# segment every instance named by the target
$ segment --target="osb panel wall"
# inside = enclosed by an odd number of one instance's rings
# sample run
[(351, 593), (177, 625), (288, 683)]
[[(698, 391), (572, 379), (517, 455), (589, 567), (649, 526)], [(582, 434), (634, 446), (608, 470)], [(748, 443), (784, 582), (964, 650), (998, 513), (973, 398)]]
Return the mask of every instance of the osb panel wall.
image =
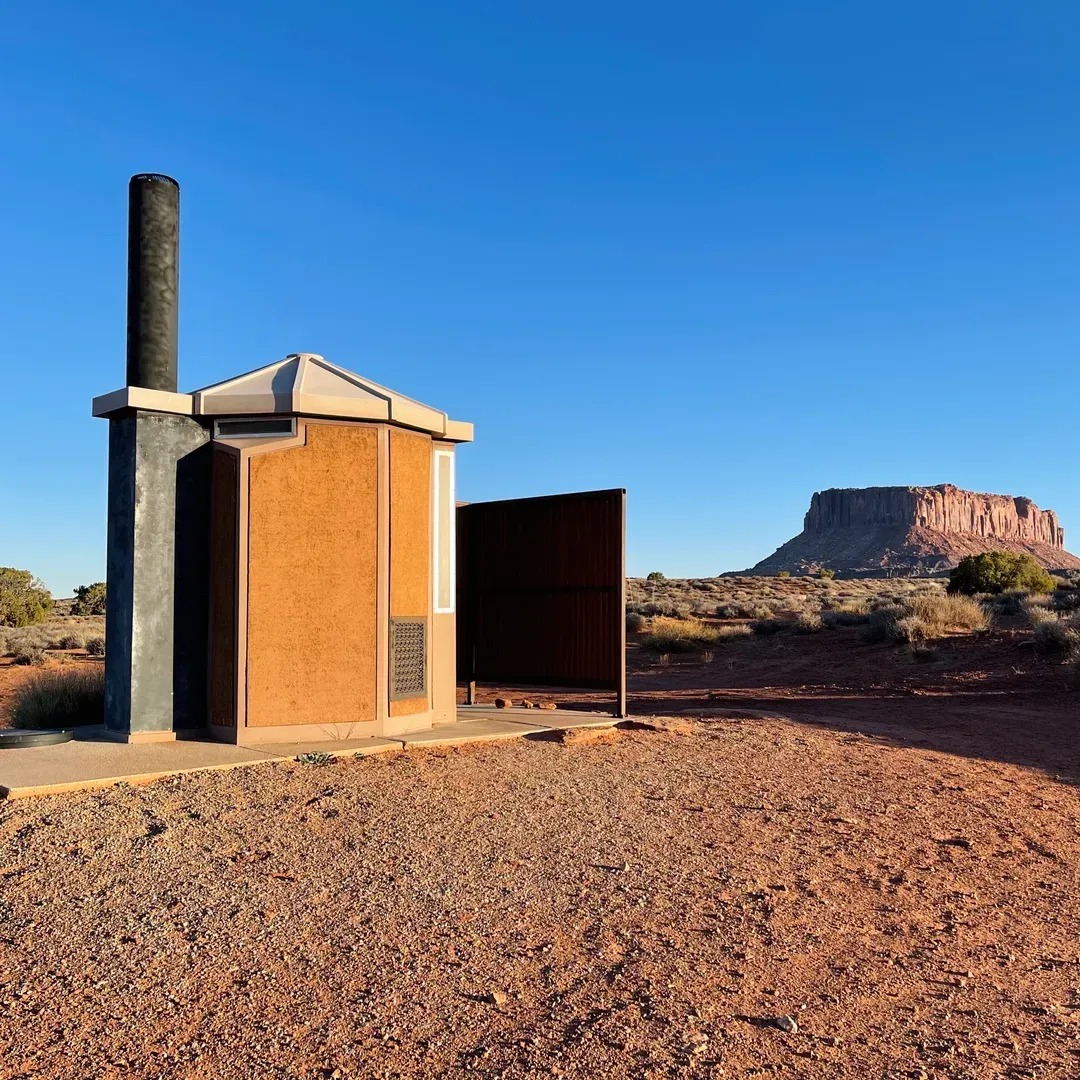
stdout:
[(250, 467), (247, 675), (248, 726), (324, 724), (375, 720), (377, 557), (377, 433), (375, 428), (308, 424), (306, 446), (252, 457)]
[[(430, 612), (430, 535), (432, 444), (430, 437), (392, 428), (389, 434), (390, 522), (390, 616), (428, 616)], [(390, 701), (390, 716), (400, 716), (428, 711), (428, 700), (424, 698)], [(429, 669), (428, 680), (430, 686), (431, 673)]]
[(215, 448), (212, 469), (211, 520), (211, 564), (210, 723), (220, 726), (235, 726), (236, 720), (236, 654), (237, 520), (238, 463), (236, 456), (220, 448)]

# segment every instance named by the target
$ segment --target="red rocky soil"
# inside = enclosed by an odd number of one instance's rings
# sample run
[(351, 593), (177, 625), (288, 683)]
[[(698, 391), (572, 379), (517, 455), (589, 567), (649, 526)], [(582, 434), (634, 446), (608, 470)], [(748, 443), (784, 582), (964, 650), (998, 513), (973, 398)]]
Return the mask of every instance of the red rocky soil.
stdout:
[(1010, 631), (943, 644), (939, 661), (917, 665), (906, 651), (857, 645), (850, 630), (741, 641), (717, 649), (714, 662), (631, 653), (632, 706), (638, 715), (685, 709), (692, 721), (567, 743), (545, 739), (341, 760), (324, 768), (282, 763), (93, 793), (0, 804), (0, 1078), (181, 1077), (537, 1077), (1062, 1078), (1080, 1075), (1080, 957), (1078, 696)]

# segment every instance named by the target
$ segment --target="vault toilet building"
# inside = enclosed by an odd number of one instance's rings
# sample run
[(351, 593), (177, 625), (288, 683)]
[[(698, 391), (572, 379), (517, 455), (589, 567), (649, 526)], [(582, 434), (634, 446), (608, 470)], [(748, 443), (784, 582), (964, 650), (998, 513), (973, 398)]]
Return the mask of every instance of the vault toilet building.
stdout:
[(457, 445), (472, 440), (472, 426), (375, 384), (312, 354), (298, 354), (191, 394), (177, 393), (177, 336), (179, 187), (170, 177), (144, 173), (129, 182), (128, 385), (94, 401), (94, 415), (109, 419), (106, 725), (113, 737), (128, 741), (166, 740), (208, 729), (217, 738), (249, 744), (396, 734), (456, 718), (454, 453)]

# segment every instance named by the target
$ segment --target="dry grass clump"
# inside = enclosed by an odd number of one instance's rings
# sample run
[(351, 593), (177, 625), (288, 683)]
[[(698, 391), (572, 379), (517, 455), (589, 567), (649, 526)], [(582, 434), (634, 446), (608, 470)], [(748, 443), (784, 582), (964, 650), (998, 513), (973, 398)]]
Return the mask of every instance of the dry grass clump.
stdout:
[(990, 626), (990, 616), (986, 608), (970, 596), (944, 595), (915, 595), (902, 604), (907, 614), (922, 620), (930, 630), (929, 637), (939, 637), (952, 630), (983, 631)]
[(801, 633), (812, 633), (820, 631), (824, 629), (825, 625), (822, 618), (819, 614), (812, 612), (804, 612), (799, 614), (795, 621), (794, 631)]
[(99, 665), (83, 665), (69, 664), (63, 668), (47, 671), (34, 676), (17, 688), (10, 716), (15, 727), (38, 729), (102, 723), (104, 714), (104, 669)]
[(942, 594), (914, 594), (901, 603), (878, 607), (870, 613), (869, 619), (860, 636), (862, 640), (870, 643), (888, 641), (908, 643), (941, 638), (954, 631), (984, 631), (990, 626), (990, 616), (985, 607), (970, 597)]
[(749, 635), (750, 629), (744, 624), (716, 627), (708, 626), (699, 619), (658, 616), (652, 619), (647, 632), (642, 639), (642, 645), (663, 652), (689, 652), (701, 647)]

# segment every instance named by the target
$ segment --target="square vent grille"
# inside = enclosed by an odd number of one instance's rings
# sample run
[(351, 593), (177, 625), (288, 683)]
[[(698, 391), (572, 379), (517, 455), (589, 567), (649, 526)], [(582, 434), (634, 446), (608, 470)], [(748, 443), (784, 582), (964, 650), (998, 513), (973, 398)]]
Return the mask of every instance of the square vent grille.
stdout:
[(412, 699), (427, 696), (427, 657), (426, 640), (427, 620), (423, 617), (393, 617), (390, 621), (390, 700)]

